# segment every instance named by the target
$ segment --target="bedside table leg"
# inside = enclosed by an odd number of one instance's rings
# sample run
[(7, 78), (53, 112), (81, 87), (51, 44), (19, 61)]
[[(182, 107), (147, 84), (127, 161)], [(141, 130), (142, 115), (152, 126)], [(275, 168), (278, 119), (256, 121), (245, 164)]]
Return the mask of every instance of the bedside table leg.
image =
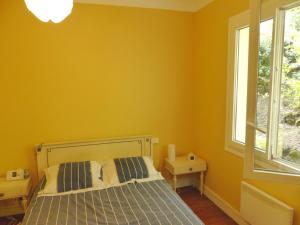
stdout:
[(173, 188), (176, 193), (177, 182), (177, 178), (176, 175), (173, 175)]
[(21, 201), (22, 205), (24, 210), (26, 210), (28, 205), (28, 201), (27, 197), (23, 197)]
[(204, 172), (201, 172), (200, 175), (200, 185), (201, 197), (203, 195), (204, 187)]

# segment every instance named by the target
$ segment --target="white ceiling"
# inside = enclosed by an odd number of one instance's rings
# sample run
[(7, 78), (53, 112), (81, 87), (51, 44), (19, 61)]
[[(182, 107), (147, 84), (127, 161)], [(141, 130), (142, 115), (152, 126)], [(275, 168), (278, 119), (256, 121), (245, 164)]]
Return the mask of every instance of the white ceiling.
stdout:
[(178, 11), (196, 12), (197, 11), (208, 4), (212, 2), (214, 0), (75, 0), (75, 2), (82, 3), (93, 4), (114, 5), (121, 6), (138, 7), (145, 8), (164, 9)]

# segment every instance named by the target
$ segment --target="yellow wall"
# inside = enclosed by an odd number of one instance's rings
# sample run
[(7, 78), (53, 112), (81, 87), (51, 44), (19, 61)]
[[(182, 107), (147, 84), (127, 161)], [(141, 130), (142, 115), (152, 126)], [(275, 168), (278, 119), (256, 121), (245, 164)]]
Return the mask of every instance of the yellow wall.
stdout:
[[(249, 2), (244, 0), (239, 1), (233, 0), (215, 0), (214, 2), (202, 10), (197, 15), (197, 33), (196, 44), (197, 48), (196, 63), (196, 80), (195, 84), (196, 96), (196, 130), (197, 150), (199, 155), (208, 160), (209, 170), (207, 174), (206, 185), (239, 210), (239, 201), (240, 185), (243, 175), (243, 163), (242, 159), (224, 150), (225, 130), (226, 94), (227, 61), (228, 25), (228, 18), (249, 8)], [(255, 181), (249, 181), (258, 187), (290, 205), (295, 208), (295, 225), (300, 225), (300, 187), (296, 186), (276, 183)]]
[(20, 167), (28, 168), (35, 173), (34, 146), (42, 142), (46, 142), (147, 134), (154, 135), (160, 138), (161, 143), (156, 149), (156, 165), (161, 160), (168, 143), (176, 143), (180, 152), (190, 151), (192, 144), (192, 110), (193, 98), (191, 90), (193, 75), (194, 15), (187, 13), (120, 7), (75, 4), (72, 15), (61, 24), (46, 24), (38, 21), (26, 8), (23, 0), (0, 0), (0, 7), (0, 142), (0, 174), (4, 175), (7, 170)]
[[(236, 208), (239, 209), (239, 194), (243, 168), (242, 159), (224, 151), (227, 57), (227, 30), (229, 17), (247, 9), (249, 1), (217, 0), (196, 14), (144, 9), (76, 4), (71, 16), (61, 24), (43, 24), (31, 15), (20, 0), (0, 0), (0, 136), (0, 174), (18, 167), (29, 168), (35, 174), (34, 145), (44, 142), (145, 134), (159, 136), (161, 143), (156, 149), (156, 161), (157, 166), (165, 155), (166, 144), (173, 142), (177, 144), (180, 153), (187, 152), (194, 148), (199, 155), (207, 159), (209, 166), (206, 182), (208, 186)], [(252, 181), (257, 186), (290, 205), (296, 209), (295, 225), (300, 225), (300, 187), (275, 183)]]

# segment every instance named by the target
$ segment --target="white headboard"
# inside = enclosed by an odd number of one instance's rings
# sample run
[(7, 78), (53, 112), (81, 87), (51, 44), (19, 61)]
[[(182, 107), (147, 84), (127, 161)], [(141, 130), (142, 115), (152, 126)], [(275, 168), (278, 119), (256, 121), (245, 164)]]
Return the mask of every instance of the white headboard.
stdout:
[(37, 157), (38, 175), (40, 180), (43, 175), (43, 170), (51, 166), (66, 162), (72, 162), (88, 160), (92, 160), (100, 162), (110, 159), (120, 157), (146, 156), (153, 157), (153, 144), (158, 143), (158, 139), (150, 136), (140, 136), (136, 137), (112, 138), (96, 140), (77, 141), (57, 143), (42, 144), (38, 146), (36, 150)]

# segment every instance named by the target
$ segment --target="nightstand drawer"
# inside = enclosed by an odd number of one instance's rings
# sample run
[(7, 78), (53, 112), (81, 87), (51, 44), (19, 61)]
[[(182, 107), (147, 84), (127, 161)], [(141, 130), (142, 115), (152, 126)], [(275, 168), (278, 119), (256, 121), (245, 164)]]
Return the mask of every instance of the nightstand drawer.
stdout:
[(181, 165), (173, 166), (172, 164), (168, 163), (166, 163), (165, 167), (171, 174), (176, 175), (191, 173), (195, 173), (203, 171), (207, 170), (206, 169), (206, 164), (204, 163), (196, 163), (191, 162)]
[(176, 175), (184, 174), (193, 173), (204, 171), (208, 168), (206, 168), (206, 163), (205, 161), (200, 159), (193, 161), (187, 160), (184, 158), (178, 157), (176, 161), (170, 161), (166, 160), (165, 168), (166, 166), (166, 168), (171, 174)]
[(177, 167), (173, 168), (173, 174), (177, 174), (176, 175), (189, 173), (200, 172), (206, 169), (203, 166), (199, 165), (185, 165), (187, 166)]

